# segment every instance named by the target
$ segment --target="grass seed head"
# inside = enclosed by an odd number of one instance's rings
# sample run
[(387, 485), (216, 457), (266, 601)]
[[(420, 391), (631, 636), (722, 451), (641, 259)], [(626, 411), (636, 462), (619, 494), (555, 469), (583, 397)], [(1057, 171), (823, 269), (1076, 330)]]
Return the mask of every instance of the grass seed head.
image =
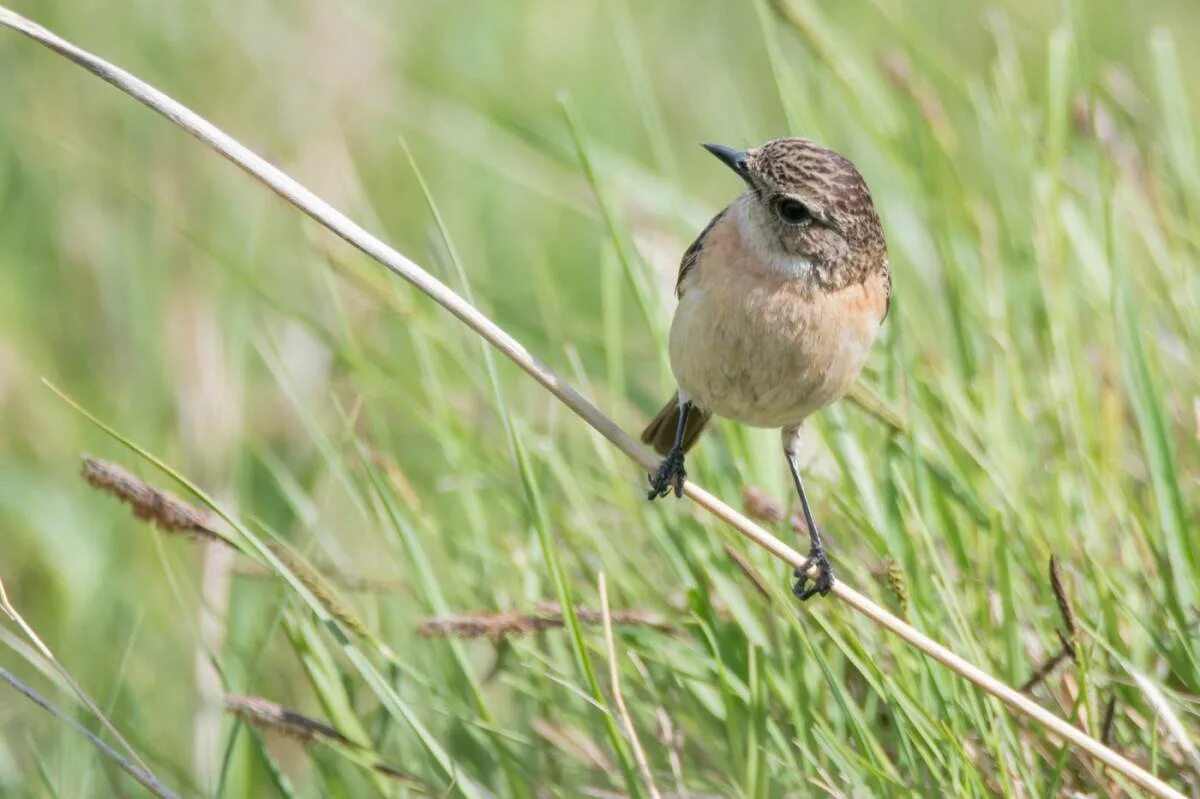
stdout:
[(213, 530), (210, 516), (168, 492), (155, 488), (117, 464), (88, 455), (83, 455), (81, 475), (93, 487), (111, 495), (128, 504), (137, 518), (151, 522), (164, 532), (185, 534), (229, 544), (223, 536)]
[[(462, 639), (488, 638), (497, 643), (511, 637), (525, 637), (564, 627), (563, 614), (556, 603), (539, 603), (533, 613), (481, 611), (427, 618), (417, 628), (418, 635), (428, 638), (443, 638), (450, 637)], [(610, 615), (613, 624), (617, 626), (646, 628), (673, 635), (678, 631), (672, 624), (649, 612), (635, 609), (613, 611)], [(601, 612), (582, 606), (576, 606), (576, 614), (580, 621), (587, 624), (602, 624)]]
[(248, 723), (261, 729), (280, 733), (288, 737), (299, 740), (307, 744), (319, 739), (345, 745), (354, 746), (352, 742), (331, 726), (289, 709), (262, 697), (235, 695), (225, 696), (225, 705), (228, 711)]

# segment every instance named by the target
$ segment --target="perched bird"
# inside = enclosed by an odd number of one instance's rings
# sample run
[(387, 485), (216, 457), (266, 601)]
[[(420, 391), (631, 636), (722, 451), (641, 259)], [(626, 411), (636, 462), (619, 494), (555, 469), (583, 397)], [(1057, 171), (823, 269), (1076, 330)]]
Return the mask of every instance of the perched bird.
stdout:
[[(676, 284), (677, 306), (670, 331), (669, 356), (678, 391), (641, 434), (665, 459), (650, 480), (652, 500), (673, 491), (682, 497), (685, 456), (713, 414), (757, 427), (781, 428), (783, 449), (808, 527), (811, 547), (805, 567), (797, 570), (794, 591), (802, 600), (830, 591), (834, 577), (799, 474), (795, 456), (800, 426), (810, 414), (842, 397), (858, 376), (890, 305), (891, 277), (884, 233), (864, 178), (848, 159), (810, 140), (783, 137), (746, 151), (710, 144), (703, 145), (745, 181), (746, 191), (710, 222), (683, 256)], [(814, 565), (819, 572), (810, 587), (807, 574)]]

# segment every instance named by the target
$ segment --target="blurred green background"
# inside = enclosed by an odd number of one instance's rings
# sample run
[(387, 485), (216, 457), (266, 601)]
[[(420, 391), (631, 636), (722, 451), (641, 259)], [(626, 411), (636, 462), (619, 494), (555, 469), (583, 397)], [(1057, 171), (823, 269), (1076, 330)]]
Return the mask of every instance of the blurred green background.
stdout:
[[(594, 611), (602, 571), (615, 609), (654, 613), (677, 630), (617, 629), (621, 684), (659, 791), (724, 796), (1125, 795), (1128, 786), (836, 604), (789, 602), (785, 569), (682, 501), (646, 504), (641, 473), (505, 361), (493, 391), (478, 342), (445, 312), (328, 234), (173, 126), (81, 70), (10, 31), (0, 31), (0, 576), (13, 603), (158, 776), (184, 796), (648, 795), (612, 715), (604, 638), (593, 624), (500, 641), (435, 641), (416, 634), (423, 619), (448, 612), (529, 611), (566, 597)], [(896, 301), (862, 384), (878, 402), (843, 402), (814, 420), (805, 442), (806, 473), (840, 576), (1015, 686), (1061, 647), (1046, 562), (1056, 555), (1077, 617), (1076, 654), (1030, 690), (1033, 697), (1187, 791), (1199, 789), (1200, 451), (1200, 149), (1197, 145), (1200, 5), (1194, 2), (655, 2), (45, 2), (17, 2), (14, 9), (140, 76), (222, 127), (458, 289), (579, 386), (629, 431), (638, 430), (672, 390), (664, 345), (679, 254), (738, 185), (697, 143), (750, 145), (785, 134), (812, 136), (855, 160), (871, 185), (889, 237)], [(58, 400), (43, 377), (210, 493), (259, 539), (280, 538), (322, 571), (371, 633), (351, 646), (326, 630), (296, 591), (225, 549), (157, 533), (76, 477), (82, 452), (109, 458), (186, 497), (186, 491)], [(139, 791), (84, 741), (6, 687), (0, 687), (0, 796), (108, 796)], [(692, 476), (736, 505), (748, 486), (789, 501), (776, 434), (724, 424), (697, 449)], [(333, 724), (357, 745), (300, 744), (237, 721), (220, 707), (223, 693), (258, 695)], [(6, 621), (0, 664), (102, 732)], [(380, 762), (410, 774), (414, 784), (371, 771)]]

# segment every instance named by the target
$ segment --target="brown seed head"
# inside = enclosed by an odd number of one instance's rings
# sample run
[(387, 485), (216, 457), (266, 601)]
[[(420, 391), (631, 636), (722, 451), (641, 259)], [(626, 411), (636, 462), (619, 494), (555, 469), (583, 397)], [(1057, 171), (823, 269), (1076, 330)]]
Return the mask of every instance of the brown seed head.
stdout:
[(1049, 574), (1051, 585), (1066, 631), (1058, 633), (1064, 647), (1073, 659), (1076, 655), (1075, 644), (1078, 638), (1078, 632), (1075, 616), (1066, 585), (1061, 574), (1056, 557), (1052, 555), (1049, 564)]
[(248, 723), (260, 728), (277, 732), (307, 743), (319, 738), (345, 745), (353, 746), (352, 742), (331, 726), (284, 707), (263, 697), (228, 695), (224, 699), (227, 710)]
[[(422, 637), (431, 638), (451, 637), (464, 639), (486, 637), (497, 643), (511, 637), (534, 635), (547, 630), (559, 629), (564, 626), (563, 614), (557, 603), (539, 603), (534, 613), (483, 611), (428, 618), (418, 626), (417, 631)], [(638, 627), (651, 629), (667, 634), (675, 634), (677, 630), (674, 625), (652, 613), (637, 609), (611, 611), (610, 617), (614, 626)], [(576, 617), (585, 624), (599, 624), (603, 619), (598, 611), (582, 606), (576, 606)]]
[(86, 455), (82, 459), (82, 476), (90, 485), (127, 503), (137, 518), (152, 522), (165, 532), (188, 534), (228, 544), (228, 540), (212, 529), (211, 519), (207, 514), (168, 492), (155, 488), (115, 463)]
[(371, 640), (372, 636), (369, 630), (339, 593), (333, 587), (320, 572), (299, 555), (280, 542), (271, 541), (266, 544), (271, 551), (320, 602), (330, 614), (346, 628), (357, 636), (366, 640)]
[(375, 753), (352, 741), (330, 725), (258, 696), (227, 695), (224, 700), (227, 710), (247, 723), (265, 731), (274, 732), (297, 740), (306, 745), (317, 743), (339, 746), (357, 750), (363, 753), (355, 758), (360, 764), (371, 768), (377, 772), (402, 783), (423, 795), (432, 795), (435, 791), (428, 784), (410, 774), (380, 761)]

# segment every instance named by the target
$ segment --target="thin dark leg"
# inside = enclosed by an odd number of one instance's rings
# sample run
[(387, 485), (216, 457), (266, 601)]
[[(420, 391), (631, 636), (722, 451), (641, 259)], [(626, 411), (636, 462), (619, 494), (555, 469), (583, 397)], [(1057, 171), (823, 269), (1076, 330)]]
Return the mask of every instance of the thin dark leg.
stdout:
[[(794, 453), (785, 450), (785, 454), (801, 504), (810, 540), (810, 549), (807, 560), (803, 566), (795, 570), (797, 581), (792, 589), (801, 600), (806, 600), (817, 594), (826, 595), (833, 587), (834, 575), (811, 511), (796, 462)], [(811, 587), (806, 586), (810, 579), (808, 572), (815, 565), (819, 571)]]
[(681, 404), (674, 441), (658, 470), (650, 479), (651, 488), (647, 495), (650, 500), (666, 496), (673, 488), (677, 497), (682, 497), (685, 478), (683, 439), (688, 417), (693, 405), (688, 401)]

